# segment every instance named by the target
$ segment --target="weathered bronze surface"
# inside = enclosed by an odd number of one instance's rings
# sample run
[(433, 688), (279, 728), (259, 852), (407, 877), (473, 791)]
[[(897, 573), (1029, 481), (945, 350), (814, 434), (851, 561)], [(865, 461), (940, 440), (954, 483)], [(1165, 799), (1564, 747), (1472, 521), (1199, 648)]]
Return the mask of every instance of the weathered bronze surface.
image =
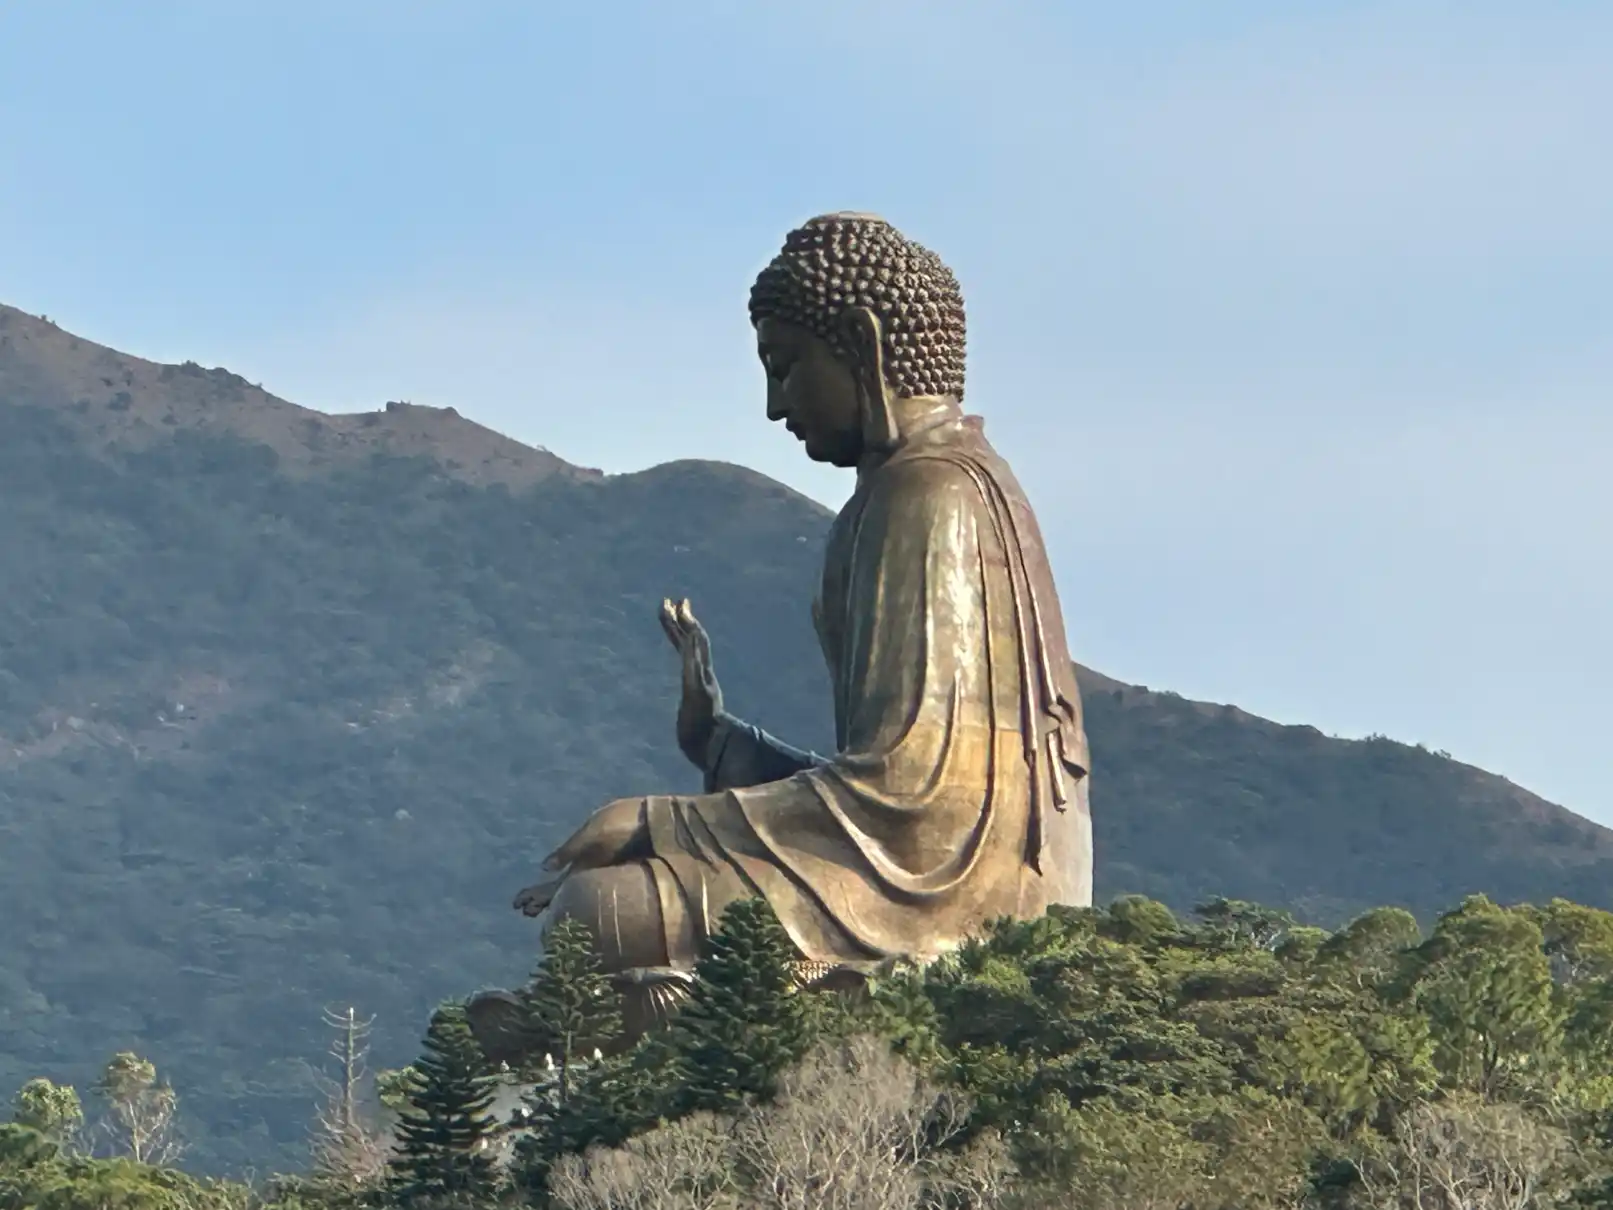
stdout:
[(705, 776), (705, 794), (624, 799), (601, 807), (545, 864), (556, 876), (520, 893), (515, 906), (532, 915), (586, 922), (624, 988), (653, 987), (662, 1010), (725, 906), (741, 896), (764, 895), (807, 961), (837, 967), (944, 953), (996, 916), (1038, 916), (1051, 904), (1090, 904), (1092, 860), (1087, 740), (1061, 613), (1039, 528), (1018, 482), (987, 441), (978, 418), (963, 413), (965, 312), (955, 276), (938, 258), (872, 215), (836, 214), (813, 219), (791, 234), (752, 288), (750, 311), (767, 377), (767, 413), (801, 441), (809, 458), (856, 471), (856, 490), (831, 527), (814, 619), (833, 685), (837, 751), (830, 757), (800, 751), (725, 713), (706, 635), (686, 601), (663, 605), (661, 624), (684, 662), (678, 743)]

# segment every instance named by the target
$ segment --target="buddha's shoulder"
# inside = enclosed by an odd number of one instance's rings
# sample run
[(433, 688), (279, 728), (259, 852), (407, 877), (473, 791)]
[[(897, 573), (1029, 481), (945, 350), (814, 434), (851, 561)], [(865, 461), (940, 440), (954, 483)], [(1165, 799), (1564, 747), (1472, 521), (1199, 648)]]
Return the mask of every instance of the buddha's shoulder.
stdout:
[(957, 494), (968, 497), (981, 495), (987, 483), (998, 477), (998, 462), (988, 448), (975, 448), (974, 443), (932, 445), (900, 451), (880, 472), (881, 486), (894, 493)]

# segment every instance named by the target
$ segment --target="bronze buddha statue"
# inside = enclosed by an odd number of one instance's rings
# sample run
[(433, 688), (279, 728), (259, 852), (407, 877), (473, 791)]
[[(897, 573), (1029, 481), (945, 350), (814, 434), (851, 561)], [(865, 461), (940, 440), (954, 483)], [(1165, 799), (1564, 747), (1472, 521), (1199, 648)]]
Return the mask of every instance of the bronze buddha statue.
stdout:
[(856, 471), (856, 489), (831, 528), (813, 618), (832, 679), (837, 751), (826, 757), (798, 750), (725, 713), (707, 635), (686, 602), (663, 604), (661, 623), (684, 665), (677, 730), (680, 748), (703, 773), (705, 794), (635, 797), (604, 805), (545, 862), (555, 876), (520, 893), (515, 906), (530, 915), (583, 921), (624, 990), (643, 989), (635, 1030), (664, 1008), (726, 904), (758, 894), (768, 901), (809, 967), (820, 971), (906, 957), (924, 960), (954, 947), (994, 917), (1037, 917), (1053, 904), (1089, 905), (1093, 886), (1087, 739), (1062, 617), (1039, 528), (1018, 482), (983, 435), (981, 421), (963, 411), (965, 316), (957, 278), (939, 258), (874, 215), (821, 215), (794, 231), (751, 288), (750, 313), (767, 381), (767, 417), (786, 426), (812, 459)]

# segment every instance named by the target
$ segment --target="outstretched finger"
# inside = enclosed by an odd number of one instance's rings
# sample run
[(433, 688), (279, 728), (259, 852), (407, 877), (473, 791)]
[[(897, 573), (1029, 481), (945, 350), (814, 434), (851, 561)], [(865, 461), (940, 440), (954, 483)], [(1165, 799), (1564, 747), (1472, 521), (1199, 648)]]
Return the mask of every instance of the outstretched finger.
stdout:
[(692, 641), (697, 647), (699, 638), (703, 633), (703, 626), (694, 615), (690, 601), (686, 598), (679, 602), (677, 615), (680, 628), (686, 637), (686, 641)]
[(673, 646), (681, 650), (684, 644), (682, 631), (676, 616), (676, 608), (670, 599), (663, 599), (659, 614), (659, 619), (662, 629)]

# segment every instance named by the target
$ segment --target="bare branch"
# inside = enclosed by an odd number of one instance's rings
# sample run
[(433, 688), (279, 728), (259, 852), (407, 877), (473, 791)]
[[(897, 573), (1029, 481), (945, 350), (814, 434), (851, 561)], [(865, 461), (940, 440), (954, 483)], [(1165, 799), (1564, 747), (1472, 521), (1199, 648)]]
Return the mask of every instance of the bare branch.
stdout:
[(363, 1083), (367, 1074), (368, 1041), (375, 1017), (360, 1018), (353, 1007), (342, 1010), (324, 1009), (323, 1021), (335, 1033), (327, 1052), (337, 1065), (336, 1077), (313, 1072), (322, 1092), (312, 1128), (311, 1151), (314, 1171), (322, 1176), (353, 1185), (370, 1185), (385, 1174), (389, 1150), (385, 1136), (366, 1111), (363, 1096)]
[(581, 1156), (563, 1156), (549, 1176), (551, 1198), (563, 1210), (726, 1210), (739, 1205), (733, 1179), (732, 1129), (722, 1118), (699, 1113), (651, 1131), (614, 1150), (596, 1148)]
[(1396, 1121), (1393, 1149), (1387, 1155), (1363, 1166), (1363, 1180), (1370, 1202), (1381, 1210), (1534, 1210), (1555, 1200), (1567, 1175), (1572, 1155), (1572, 1140), (1558, 1128), (1535, 1120), (1519, 1106), (1457, 1097), (1444, 1102), (1418, 1104)]
[(771, 1104), (752, 1107), (736, 1121), (702, 1114), (656, 1129), (612, 1151), (601, 1148), (559, 1160), (550, 1175), (550, 1195), (562, 1210), (860, 1210), (984, 1210), (1003, 1203), (1014, 1175), (1004, 1144), (992, 1134), (957, 1152), (943, 1149), (966, 1125), (967, 1105), (929, 1083), (879, 1039), (860, 1038), (821, 1046), (782, 1079), (779, 1094)]
[(161, 1166), (175, 1163), (184, 1150), (176, 1131), (177, 1096), (171, 1086), (158, 1079), (155, 1065), (131, 1052), (120, 1052), (109, 1061), (94, 1089), (106, 1107), (99, 1133), (106, 1139), (113, 1154), (126, 1155), (137, 1162)]
[(925, 1081), (917, 1069), (891, 1053), (888, 1043), (870, 1037), (820, 1046), (783, 1079), (775, 1103), (756, 1108), (739, 1123), (734, 1142), (751, 1191), (750, 1205), (778, 1210), (915, 1210), (940, 1198), (949, 1174), (934, 1158), (935, 1151), (957, 1135), (967, 1119), (967, 1108), (960, 1100)]

